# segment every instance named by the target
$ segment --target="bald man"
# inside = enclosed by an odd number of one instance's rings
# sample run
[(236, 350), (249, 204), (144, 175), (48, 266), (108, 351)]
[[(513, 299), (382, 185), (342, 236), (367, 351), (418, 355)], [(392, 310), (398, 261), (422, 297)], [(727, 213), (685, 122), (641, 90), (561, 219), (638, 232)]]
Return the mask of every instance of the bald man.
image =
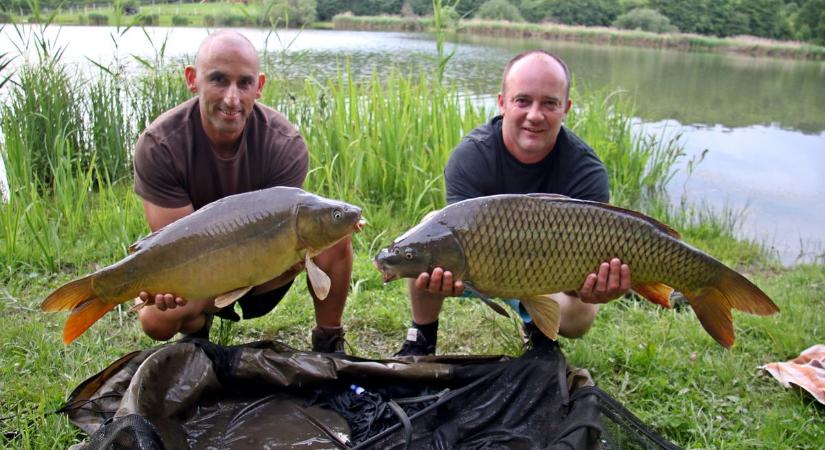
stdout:
[[(609, 192), (607, 171), (593, 150), (582, 140), (562, 124), (572, 105), (570, 98), (570, 74), (564, 61), (554, 54), (540, 50), (532, 50), (517, 55), (505, 66), (498, 101), (499, 115), (466, 136), (452, 153), (445, 169), (446, 195), (448, 204), (475, 197), (503, 194), (556, 193), (579, 199), (608, 202)], [(594, 322), (600, 303), (605, 303), (622, 295), (631, 287), (630, 269), (617, 258), (604, 262), (583, 280), (578, 292), (555, 293), (551, 295), (560, 305), (560, 335), (573, 338), (584, 336)], [(408, 283), (413, 320), (402, 347), (395, 356), (415, 356), (433, 354), (436, 347), (438, 320), (444, 298), (464, 295), (463, 281), (454, 278), (451, 272), (436, 268), (430, 273), (423, 273)], [(529, 317), (514, 299), (508, 299), (509, 303), (517, 309), (527, 324), (526, 331), (540, 338)]]
[[(267, 79), (260, 69), (257, 51), (248, 39), (236, 31), (219, 31), (208, 36), (200, 45), (193, 64), (185, 67), (184, 73), (187, 87), (195, 96), (158, 117), (139, 137), (134, 158), (134, 190), (142, 199), (146, 219), (151, 230), (155, 231), (218, 199), (231, 195), (276, 186), (302, 187), (308, 170), (308, 152), (301, 134), (281, 113), (257, 102)], [(154, 305), (139, 309), (139, 320), (145, 333), (155, 340), (169, 340), (179, 332), (187, 336), (208, 338), (213, 315), (235, 321), (240, 320), (234, 304), (222, 309), (215, 308), (214, 299), (183, 299), (173, 293), (143, 292), (140, 299), (154, 301)], [(332, 284), (328, 297), (320, 302), (312, 291), (317, 325), (312, 333), (312, 350), (326, 352), (343, 352), (344, 344), (341, 320), (351, 275), (353, 254), (351, 240), (348, 238), (313, 258), (318, 266), (330, 276)], [(289, 271), (258, 287), (237, 301), (244, 319), (263, 316), (275, 307), (288, 290), (294, 278), (304, 267), (296, 266)]]

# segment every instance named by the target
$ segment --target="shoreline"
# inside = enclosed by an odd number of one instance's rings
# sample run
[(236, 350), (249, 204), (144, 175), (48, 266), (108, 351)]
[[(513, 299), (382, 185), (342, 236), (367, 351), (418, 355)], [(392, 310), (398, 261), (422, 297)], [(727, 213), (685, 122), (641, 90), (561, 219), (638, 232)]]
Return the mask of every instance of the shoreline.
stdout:
[[(669, 33), (659, 34), (650, 32), (601, 27), (589, 27), (552, 24), (519, 23), (471, 19), (459, 21), (455, 29), (456, 33), (519, 39), (529, 38), (533, 39), (560, 40), (596, 44), (668, 49), (686, 51), (741, 54), (756, 57), (770, 57), (805, 60), (821, 61), (825, 60), (825, 47), (798, 42), (772, 41), (767, 39), (748, 36), (728, 38), (682, 33)], [(406, 18), (387, 16), (344, 16), (340, 15), (333, 18), (333, 30), (422, 32), (430, 31), (432, 27), (432, 20), (428, 18)]]

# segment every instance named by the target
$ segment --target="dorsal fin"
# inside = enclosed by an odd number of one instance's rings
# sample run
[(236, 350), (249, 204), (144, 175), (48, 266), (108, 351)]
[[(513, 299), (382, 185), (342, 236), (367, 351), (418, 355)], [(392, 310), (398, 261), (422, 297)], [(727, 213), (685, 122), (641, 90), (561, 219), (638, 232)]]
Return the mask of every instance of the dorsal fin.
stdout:
[(597, 207), (608, 209), (633, 216), (649, 223), (670, 236), (677, 239), (681, 239), (680, 234), (675, 230), (669, 226), (655, 219), (640, 212), (633, 210), (605, 203), (587, 200), (581, 200), (558, 194), (534, 193), (526, 194), (526, 196), (553, 201), (578, 203), (587, 204)]
[(165, 226), (153, 232), (152, 232), (136, 241), (128, 247), (128, 253), (131, 254), (136, 252), (140, 250), (156, 236), (167, 227)]

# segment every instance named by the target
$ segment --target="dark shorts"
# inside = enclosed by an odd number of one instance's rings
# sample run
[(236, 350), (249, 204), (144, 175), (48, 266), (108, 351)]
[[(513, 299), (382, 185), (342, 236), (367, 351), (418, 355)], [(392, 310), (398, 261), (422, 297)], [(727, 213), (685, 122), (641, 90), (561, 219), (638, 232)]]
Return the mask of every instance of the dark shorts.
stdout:
[(243, 319), (251, 319), (260, 317), (265, 315), (274, 309), (286, 294), (294, 281), (293, 279), (284, 286), (262, 294), (254, 295), (248, 293), (232, 304), (216, 312), (214, 315), (231, 321), (238, 321), (242, 319), (235, 310), (235, 305), (240, 305)]

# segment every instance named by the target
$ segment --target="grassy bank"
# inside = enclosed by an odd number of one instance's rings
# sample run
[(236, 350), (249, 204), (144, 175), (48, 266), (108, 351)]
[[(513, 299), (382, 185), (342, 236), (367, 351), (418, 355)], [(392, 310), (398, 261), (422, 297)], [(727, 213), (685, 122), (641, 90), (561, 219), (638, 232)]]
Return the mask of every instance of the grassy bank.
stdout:
[[(177, 68), (126, 77), (113, 66), (86, 80), (62, 65), (58, 57), (44, 50), (40, 62), (17, 71), (0, 114), (12, 198), (0, 210), (0, 447), (33, 449), (64, 448), (83, 437), (63, 417), (52, 414), (75, 386), (126, 352), (155, 345), (140, 332), (133, 315), (119, 309), (110, 313), (68, 348), (59, 341), (66, 314), (43, 315), (37, 307), (48, 292), (65, 282), (123, 257), (130, 242), (147, 233), (140, 202), (131, 191), (129, 155), (138, 132), (160, 112), (187, 97)], [(595, 147), (609, 168), (614, 202), (646, 211), (678, 228), (689, 242), (745, 272), (777, 302), (783, 314), (769, 318), (735, 315), (738, 343), (730, 352), (715, 345), (690, 311), (667, 310), (625, 299), (605, 306), (590, 334), (583, 340), (562, 340), (570, 362), (591, 371), (598, 383), (668, 438), (688, 448), (812, 448), (825, 440), (824, 411), (796, 391), (784, 389), (755, 368), (764, 363), (790, 359), (812, 344), (824, 342), (825, 272), (821, 266), (776, 269), (757, 244), (733, 240), (734, 216), (667, 204), (662, 189), (675, 169), (681, 149), (678, 143), (633, 135), (629, 129), (633, 111), (627, 98), (605, 92), (574, 92), (577, 108), (566, 123)], [(436, 76), (384, 73), (367, 82), (351, 82), (345, 65), (336, 79), (297, 83), (273, 78), (261, 101), (282, 110), (305, 135), (312, 157), (307, 189), (363, 206), (370, 226), (355, 237), (356, 260), (344, 322), (348, 330), (348, 353), (368, 357), (387, 357), (398, 348), (410, 318), (404, 283), (384, 284), (369, 259), (428, 211), (443, 207), (443, 163), (460, 138), (491, 115)], [(449, 300), (442, 315), (441, 353), (520, 354), (516, 323), (497, 316), (477, 301)], [(274, 338), (307, 349), (314, 312), (302, 277), (273, 314), (232, 326), (220, 323), (212, 336), (227, 344)]]

